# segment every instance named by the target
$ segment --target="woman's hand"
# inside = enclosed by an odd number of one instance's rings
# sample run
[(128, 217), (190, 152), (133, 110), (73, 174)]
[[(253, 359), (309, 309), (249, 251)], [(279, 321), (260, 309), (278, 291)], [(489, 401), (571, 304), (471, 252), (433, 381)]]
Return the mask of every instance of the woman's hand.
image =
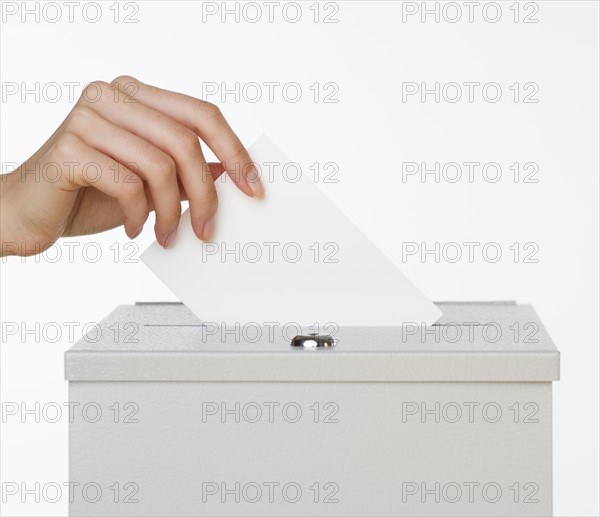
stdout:
[[(14, 172), (1, 177), (0, 216), (2, 254), (31, 255), (42, 251), (53, 244), (59, 237), (92, 234), (123, 225), (128, 236), (134, 239), (141, 231), (151, 209), (156, 211), (155, 235), (160, 244), (167, 248), (175, 235), (181, 213), (181, 199), (189, 199), (192, 225), (198, 239), (209, 240), (214, 230), (214, 215), (217, 208), (217, 197), (214, 181), (225, 170), (247, 196), (261, 198), (263, 191), (257, 173), (246, 150), (217, 107), (205, 101), (145, 84), (131, 77), (123, 76), (110, 83), (100, 82), (90, 83), (67, 118), (45, 144)], [(199, 138), (213, 151), (220, 163), (206, 163)]]

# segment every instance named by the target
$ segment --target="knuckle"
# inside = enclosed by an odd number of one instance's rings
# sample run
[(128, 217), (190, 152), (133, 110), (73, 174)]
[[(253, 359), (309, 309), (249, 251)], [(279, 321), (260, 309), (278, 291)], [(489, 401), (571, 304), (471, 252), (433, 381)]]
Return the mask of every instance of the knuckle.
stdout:
[(237, 169), (243, 170), (248, 163), (251, 160), (247, 150), (243, 144), (240, 142), (232, 147), (231, 151), (231, 155), (233, 162), (232, 166)]
[(214, 213), (217, 209), (218, 205), (218, 196), (215, 187), (207, 189), (198, 196), (197, 203), (199, 210), (205, 214), (210, 214)]
[(66, 131), (61, 133), (54, 146), (52, 152), (54, 158), (59, 162), (71, 161), (76, 157), (80, 142), (80, 138), (72, 132)]
[(199, 140), (197, 135), (192, 131), (183, 127), (176, 130), (175, 139), (176, 146), (182, 150), (187, 153), (193, 153), (197, 152), (200, 148)]
[(160, 153), (155, 160), (156, 173), (159, 178), (163, 179), (168, 180), (176, 176), (176, 165), (174, 160), (168, 155), (164, 153)]
[(80, 100), (83, 102), (94, 103), (98, 101), (107, 94), (110, 87), (110, 85), (104, 81), (92, 81), (85, 86), (82, 92)]
[(222, 117), (222, 112), (218, 106), (210, 102), (199, 100), (198, 103), (198, 108), (200, 115), (206, 118), (213, 118)]
[(129, 75), (124, 74), (119, 76), (115, 78), (111, 81), (111, 85), (122, 85), (128, 83), (138, 83), (138, 80), (133, 77)]
[(87, 106), (77, 104), (72, 110), (67, 117), (66, 126), (68, 130), (74, 130), (81, 129), (87, 126), (92, 119), (95, 118), (95, 113), (92, 109)]
[(130, 173), (125, 175), (119, 190), (120, 190), (121, 199), (125, 202), (131, 202), (138, 198), (143, 191), (144, 187), (142, 182), (139, 177), (136, 176), (132, 173)]

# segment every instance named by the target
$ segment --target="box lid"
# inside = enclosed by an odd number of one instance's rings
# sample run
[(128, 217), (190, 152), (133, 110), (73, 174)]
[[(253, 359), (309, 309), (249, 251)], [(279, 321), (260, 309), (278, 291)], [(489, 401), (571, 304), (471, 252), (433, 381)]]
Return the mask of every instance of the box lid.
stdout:
[(471, 381), (484, 382), (551, 381), (559, 379), (559, 353), (532, 306), (507, 302), (438, 302), (438, 306), (445, 314), (435, 325), (427, 327), (412, 323), (401, 327), (336, 327), (332, 324), (318, 328), (319, 335), (328, 334), (336, 340), (336, 346), (311, 348), (293, 347), (290, 341), (298, 334), (306, 335), (318, 329), (270, 323), (238, 325), (201, 322), (181, 303), (143, 303), (119, 306), (65, 354), (66, 378), (70, 381), (167, 381), (376, 382), (437, 381), (454, 382)]

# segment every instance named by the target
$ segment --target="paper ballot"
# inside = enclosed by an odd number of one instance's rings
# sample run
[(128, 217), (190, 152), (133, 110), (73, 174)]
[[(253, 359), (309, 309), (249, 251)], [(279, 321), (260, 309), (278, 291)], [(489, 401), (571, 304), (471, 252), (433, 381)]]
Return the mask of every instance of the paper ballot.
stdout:
[(412, 323), (430, 326), (442, 313), (403, 274), (342, 212), (309, 178), (302, 176), (299, 166), (284, 155), (267, 137), (263, 136), (248, 150), (257, 167), (265, 190), (265, 199), (258, 200), (245, 196), (225, 174), (215, 182), (219, 199), (215, 232), (211, 242), (200, 242), (192, 230), (189, 211), (183, 213), (174, 245), (164, 250), (156, 241), (140, 256), (143, 261), (201, 321), (222, 324), (240, 323), (317, 325), (334, 324), (341, 326), (394, 326)]

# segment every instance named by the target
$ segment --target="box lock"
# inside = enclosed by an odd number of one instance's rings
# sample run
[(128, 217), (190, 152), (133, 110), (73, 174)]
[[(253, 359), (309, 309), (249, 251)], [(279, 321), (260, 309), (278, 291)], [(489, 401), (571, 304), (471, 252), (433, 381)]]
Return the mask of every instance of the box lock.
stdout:
[(310, 333), (307, 335), (299, 335), (294, 337), (291, 342), (291, 347), (310, 348), (328, 348), (336, 346), (337, 342), (334, 338), (328, 335), (320, 335), (317, 333)]

